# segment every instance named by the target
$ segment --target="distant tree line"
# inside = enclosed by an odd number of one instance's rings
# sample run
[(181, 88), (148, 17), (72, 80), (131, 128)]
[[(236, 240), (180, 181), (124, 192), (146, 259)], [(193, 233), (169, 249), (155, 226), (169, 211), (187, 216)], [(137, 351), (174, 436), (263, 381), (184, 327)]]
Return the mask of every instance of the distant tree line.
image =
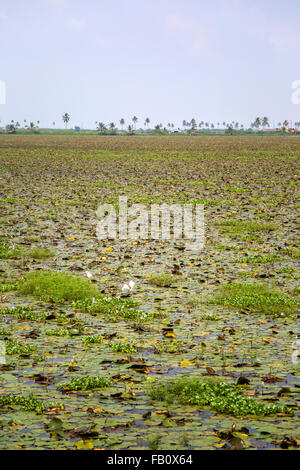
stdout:
[[(144, 127), (148, 131), (152, 130), (156, 133), (184, 132), (192, 134), (198, 131), (212, 131), (220, 129), (225, 129), (225, 133), (232, 134), (236, 131), (241, 131), (245, 130), (244, 125), (237, 121), (225, 122), (217, 122), (201, 121), (197, 122), (195, 118), (188, 120), (182, 120), (182, 129), (178, 128), (175, 130), (175, 124), (169, 121), (166, 126), (161, 123), (154, 125), (152, 129), (149, 129), (150, 122), (150, 118), (146, 117), (144, 121)], [(135, 133), (137, 129), (138, 117), (134, 115), (126, 128), (126, 122), (124, 118), (119, 119), (120, 130), (113, 121), (107, 124), (101, 121), (95, 121), (96, 129), (100, 135), (112, 135), (116, 134), (121, 130), (124, 133), (131, 135)], [(250, 129), (259, 130), (265, 130), (270, 127), (269, 117), (265, 116), (263, 117), (256, 117), (254, 121), (250, 124)], [(16, 133), (18, 129), (22, 127), (18, 121), (13, 120), (5, 126), (6, 133)], [(25, 118), (23, 128), (33, 133), (39, 133), (39, 128), (40, 120), (36, 124), (33, 121), (28, 124)], [(285, 119), (277, 124), (276, 130), (286, 131), (288, 128), (292, 128), (292, 122), (289, 126), (289, 121)], [(67, 130), (70, 119), (70, 114), (66, 112), (61, 116), (65, 126)], [(294, 128), (300, 129), (300, 121), (294, 121)], [(75, 130), (80, 131), (80, 126), (75, 126)], [(54, 120), (52, 124), (54, 128), (56, 124)]]

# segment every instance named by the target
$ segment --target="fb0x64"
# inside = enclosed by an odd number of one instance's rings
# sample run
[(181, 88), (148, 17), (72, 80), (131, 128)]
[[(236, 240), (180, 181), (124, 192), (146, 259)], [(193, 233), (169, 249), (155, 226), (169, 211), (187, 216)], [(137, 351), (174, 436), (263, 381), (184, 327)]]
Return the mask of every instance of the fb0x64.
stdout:
[(177, 465), (191, 464), (193, 463), (192, 456), (190, 455), (182, 455), (162, 454), (155, 454), (153, 455), (152, 456), (152, 464), (156, 464), (160, 465), (161, 464), (170, 465), (179, 464)]

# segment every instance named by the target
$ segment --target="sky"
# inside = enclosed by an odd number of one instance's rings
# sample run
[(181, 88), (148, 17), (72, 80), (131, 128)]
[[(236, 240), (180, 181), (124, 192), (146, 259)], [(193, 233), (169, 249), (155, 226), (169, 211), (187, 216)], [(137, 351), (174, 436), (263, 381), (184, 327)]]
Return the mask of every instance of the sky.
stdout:
[(129, 125), (134, 114), (138, 117), (137, 127), (143, 126), (146, 117), (150, 117), (150, 125), (173, 123), (180, 127), (183, 120), (209, 121), (215, 123), (237, 121), (248, 127), (257, 116), (269, 118), (271, 126), (286, 119), (300, 122), (300, 104), (292, 103), (293, 82), (300, 80), (299, 48), (300, 44), (300, 0), (215, 0), (211, 2), (200, 0), (84, 0), (0, 0), (0, 84), (5, 84), (5, 104), (0, 104), (1, 125), (14, 120), (21, 123), (40, 120), (40, 127), (65, 127), (61, 116), (67, 111), (70, 115), (69, 127), (95, 128), (95, 121), (118, 123), (122, 117)]

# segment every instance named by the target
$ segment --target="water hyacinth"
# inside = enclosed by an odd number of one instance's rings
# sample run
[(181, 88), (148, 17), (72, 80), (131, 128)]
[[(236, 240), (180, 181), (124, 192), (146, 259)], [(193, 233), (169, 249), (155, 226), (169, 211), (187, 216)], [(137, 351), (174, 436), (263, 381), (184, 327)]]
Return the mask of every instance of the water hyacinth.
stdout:
[(155, 314), (149, 312), (147, 313), (137, 309), (138, 304), (130, 299), (111, 297), (99, 294), (96, 298), (92, 298), (81, 301), (77, 301), (72, 304), (75, 308), (88, 313), (96, 314), (100, 314), (111, 317), (109, 319), (123, 318), (127, 320), (141, 321), (150, 320), (154, 318)]

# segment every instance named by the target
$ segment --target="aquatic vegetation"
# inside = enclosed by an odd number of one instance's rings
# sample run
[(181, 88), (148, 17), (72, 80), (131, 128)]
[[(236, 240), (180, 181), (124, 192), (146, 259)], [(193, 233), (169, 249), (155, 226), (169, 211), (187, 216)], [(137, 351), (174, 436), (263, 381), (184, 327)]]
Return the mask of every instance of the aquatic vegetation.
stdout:
[(70, 336), (70, 331), (68, 329), (60, 328), (55, 328), (57, 329), (48, 330), (44, 333), (48, 336)]
[(88, 390), (108, 387), (112, 386), (111, 380), (107, 378), (99, 376), (81, 376), (83, 377), (72, 378), (69, 382), (65, 382), (59, 385), (59, 390), (77, 390), (75, 391), (84, 390)]
[(231, 307), (246, 309), (252, 312), (261, 312), (269, 314), (291, 313), (295, 312), (299, 304), (296, 299), (286, 294), (281, 292), (277, 289), (272, 289), (262, 284), (252, 284), (232, 283), (221, 287), (214, 297), (209, 300), (209, 303)]
[(203, 379), (195, 378), (182, 377), (162, 383), (150, 383), (148, 388), (151, 399), (172, 403), (177, 402), (181, 404), (195, 405), (201, 408), (207, 406), (219, 413), (224, 413), (236, 416), (244, 416), (248, 415), (265, 416), (277, 413), (293, 413), (288, 408), (275, 405), (268, 405), (256, 399), (250, 397), (244, 396), (238, 386), (219, 381), (210, 380), (205, 382)]
[(31, 307), (28, 306), (18, 305), (19, 306), (7, 307), (0, 309), (0, 315), (9, 315), (21, 320), (27, 320), (42, 321), (46, 319), (47, 315), (46, 313), (37, 312), (33, 311)]
[(256, 232), (266, 232), (278, 230), (279, 226), (273, 222), (266, 223), (268, 222), (263, 223), (255, 221), (240, 220), (232, 219), (224, 220), (215, 224), (223, 230), (227, 232), (236, 233), (241, 234), (239, 233)]
[(243, 258), (237, 259), (236, 262), (241, 263), (263, 264), (264, 264), (272, 262), (282, 261), (284, 258), (278, 255), (274, 254), (270, 254), (265, 256), (259, 255), (251, 257), (252, 256), (246, 256)]
[(55, 402), (48, 403), (41, 400), (32, 395), (26, 396), (19, 394), (6, 394), (4, 395), (0, 395), (0, 406), (14, 406), (21, 407), (25, 411), (33, 411), (37, 413), (37, 414), (41, 414), (45, 412), (45, 411), (49, 409), (61, 407), (61, 405)]
[(137, 351), (136, 347), (132, 344), (130, 342), (126, 342), (118, 341), (111, 344), (111, 348), (114, 352), (131, 353), (136, 353)]
[(42, 300), (47, 301), (51, 300), (55, 302), (75, 301), (93, 297), (97, 294), (96, 288), (86, 279), (81, 278), (68, 273), (45, 271), (33, 271), (28, 274), (19, 286), (19, 291), (21, 294), (32, 295)]
[(137, 306), (137, 302), (128, 299), (113, 297), (101, 296), (98, 294), (95, 298), (79, 301), (73, 303), (74, 308), (80, 310), (90, 313), (95, 314), (99, 314), (107, 316), (114, 318), (123, 318), (128, 320), (143, 321), (148, 321), (154, 318), (154, 314), (140, 311), (135, 308)]
[(17, 281), (13, 282), (10, 282), (2, 281), (0, 285), (0, 292), (11, 292), (9, 291), (17, 290), (18, 286), (18, 282)]
[(178, 276), (166, 273), (156, 273), (158, 274), (153, 274), (149, 279), (149, 283), (159, 287), (168, 287), (177, 282), (178, 280)]
[(83, 338), (83, 342), (85, 345), (102, 344), (103, 340), (104, 339), (100, 336), (87, 336)]
[(0, 259), (16, 259), (21, 257), (22, 253), (20, 249), (21, 248), (15, 247), (13, 244), (12, 246), (4, 244), (0, 244)]
[(36, 346), (29, 344), (22, 344), (17, 341), (13, 340), (7, 340), (5, 343), (5, 351), (7, 355), (25, 355), (30, 354), (37, 351), (37, 346)]
[[(138, 450), (152, 448), (176, 450), (223, 449), (222, 429), (249, 429), (242, 438), (246, 447), (278, 449), (298, 435), (299, 394), (298, 359), (298, 266), (296, 185), (298, 176), (299, 140), (293, 137), (213, 137), (89, 136), (81, 134), (76, 136), (1, 136), (0, 157), (2, 171), (10, 177), (0, 189), (1, 204), (0, 271), (0, 376), (1, 395), (34, 396), (45, 405), (53, 401), (62, 403), (61, 407), (46, 408), (42, 418), (14, 403), (1, 406), (0, 449), (76, 449), (93, 448)], [(184, 241), (155, 239), (121, 240), (107, 238), (98, 240), (96, 234), (96, 210), (100, 203), (112, 203), (119, 215), (118, 197), (128, 195), (128, 206), (137, 202), (149, 203), (204, 204), (205, 222), (205, 245), (200, 252), (188, 250)], [(147, 378), (152, 378), (155, 386), (175, 381), (183, 375), (205, 382), (207, 376), (232, 387), (221, 393), (192, 387), (186, 382), (187, 391), (169, 392), (168, 401), (149, 401)], [(244, 283), (264, 285), (264, 289), (231, 287)], [(10, 344), (17, 354), (6, 354), (5, 346)], [(272, 414), (265, 406), (278, 406), (280, 410)]]
[(55, 253), (54, 252), (54, 251), (48, 248), (33, 248), (29, 250), (27, 250), (24, 252), (24, 256), (27, 258), (31, 258), (37, 260), (44, 260), (53, 257)]

